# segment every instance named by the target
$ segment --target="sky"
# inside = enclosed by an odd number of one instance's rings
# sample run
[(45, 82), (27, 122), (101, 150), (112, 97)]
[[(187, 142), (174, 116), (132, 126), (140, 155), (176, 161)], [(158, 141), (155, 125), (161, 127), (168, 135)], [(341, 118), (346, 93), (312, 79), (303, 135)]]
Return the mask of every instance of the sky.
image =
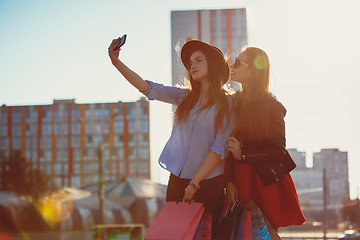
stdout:
[[(357, 91), (360, 87), (360, 34), (358, 30), (360, 2), (356, 0), (205, 0), (134, 0), (130, 1), (118, 0), (51, 0), (0, 0), (0, 105), (22, 105), (51, 104), (54, 99), (75, 99), (76, 103), (137, 101), (142, 95), (128, 83), (111, 64), (107, 54), (107, 49), (112, 39), (127, 34), (127, 41), (120, 54), (120, 59), (145, 79), (171, 85), (171, 11), (178, 10), (239, 8), (247, 8), (248, 38), (249, 46), (258, 46), (268, 53), (271, 64), (271, 90), (288, 110), (285, 120), (286, 126), (287, 147), (306, 152), (310, 165), (312, 153), (324, 148), (338, 148), (342, 151), (347, 151), (349, 159), (349, 173), (351, 196), (355, 198), (360, 181), (360, 149), (359, 145), (360, 127), (360, 95)], [(171, 132), (171, 106), (163, 103), (150, 102), (150, 121), (151, 163), (152, 179), (158, 182), (167, 183), (168, 174), (157, 165), (158, 157)]]

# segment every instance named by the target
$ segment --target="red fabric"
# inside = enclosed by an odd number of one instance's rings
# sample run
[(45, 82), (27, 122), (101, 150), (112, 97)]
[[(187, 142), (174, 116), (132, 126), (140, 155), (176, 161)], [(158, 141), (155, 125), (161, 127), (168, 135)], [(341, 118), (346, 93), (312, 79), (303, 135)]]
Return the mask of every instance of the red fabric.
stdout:
[(250, 201), (254, 201), (260, 208), (265, 217), (269, 220), (273, 227), (273, 228), (284, 227), (291, 225), (300, 225), (304, 223), (305, 219), (301, 211), (295, 187), (290, 174), (286, 175), (283, 179), (276, 183), (266, 186), (261, 181), (261, 180), (255, 171), (247, 164), (236, 164), (235, 169), (235, 183), (238, 190), (240, 204), (244, 205)]

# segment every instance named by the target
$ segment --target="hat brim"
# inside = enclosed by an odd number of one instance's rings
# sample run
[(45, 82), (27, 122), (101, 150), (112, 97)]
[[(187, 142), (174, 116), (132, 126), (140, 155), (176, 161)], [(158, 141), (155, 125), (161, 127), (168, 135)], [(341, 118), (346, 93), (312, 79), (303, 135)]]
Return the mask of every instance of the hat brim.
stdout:
[(225, 82), (228, 80), (229, 76), (229, 67), (223, 54), (220, 49), (198, 40), (193, 40), (186, 42), (182, 48), (181, 53), (181, 58), (182, 62), (187, 70), (189, 70), (189, 64), (190, 58), (193, 53), (198, 50), (208, 53), (208, 56), (214, 58), (215, 61), (219, 63), (221, 70), (226, 80)]

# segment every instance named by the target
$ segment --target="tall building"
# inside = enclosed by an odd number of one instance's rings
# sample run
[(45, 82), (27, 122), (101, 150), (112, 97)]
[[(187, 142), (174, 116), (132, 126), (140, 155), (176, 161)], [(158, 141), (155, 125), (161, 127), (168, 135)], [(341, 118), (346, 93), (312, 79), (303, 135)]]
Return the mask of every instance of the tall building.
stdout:
[(1, 105), (0, 112), (0, 163), (7, 159), (16, 151), (20, 151), (21, 155), (33, 169), (40, 170), (49, 175), (54, 185), (59, 187), (68, 186), (79, 187), (98, 181), (99, 176), (100, 158), (103, 163), (103, 180), (112, 180), (119, 179), (124, 176), (128, 176), (146, 179), (150, 178), (149, 131), (149, 103), (144, 97), (135, 102), (96, 103), (86, 104), (76, 104), (74, 99), (66, 100), (54, 100), (52, 105), (12, 106)]
[(321, 171), (325, 172), (326, 185), (327, 203), (330, 209), (336, 209), (337, 214), (339, 212), (340, 206), (343, 200), (350, 198), (349, 191), (348, 158), (347, 152), (343, 152), (338, 149), (334, 148), (335, 149), (321, 149), (321, 151), (313, 154), (313, 169), (319, 172)]
[(325, 184), (325, 189), (326, 207), (328, 214), (329, 222), (333, 222), (334, 224), (340, 219), (340, 211), (341, 205), (344, 199), (349, 199), (348, 161), (347, 153), (334, 148), (335, 149), (321, 149), (321, 151), (317, 153), (313, 153), (313, 167), (306, 167), (305, 162), (305, 152), (300, 152), (295, 149), (287, 149), (297, 165), (297, 166), (291, 173), (294, 182), (298, 193), (300, 204), (308, 220), (321, 216), (324, 211), (324, 182)]
[(184, 84), (184, 78), (188, 76), (186, 70), (183, 66), (180, 57), (180, 50), (184, 43), (190, 40), (197, 39), (219, 48), (227, 55), (230, 64), (234, 59), (243, 47), (247, 45), (247, 32), (246, 11), (245, 7), (240, 9), (229, 9), (207, 10), (174, 11), (171, 12), (172, 61), (172, 81), (173, 85)]

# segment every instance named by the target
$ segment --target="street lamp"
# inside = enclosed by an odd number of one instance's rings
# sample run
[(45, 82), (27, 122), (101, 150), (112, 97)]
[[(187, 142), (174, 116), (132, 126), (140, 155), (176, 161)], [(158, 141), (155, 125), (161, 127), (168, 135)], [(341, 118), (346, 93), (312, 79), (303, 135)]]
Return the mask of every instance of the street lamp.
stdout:
[(324, 213), (323, 226), (323, 239), (326, 240), (327, 238), (327, 194), (327, 190), (326, 171), (326, 162), (329, 157), (334, 154), (338, 151), (338, 149), (334, 149), (329, 153), (327, 154), (323, 161), (323, 209)]
[(99, 218), (100, 224), (103, 224), (104, 220), (103, 213), (103, 206), (104, 194), (103, 175), (103, 163), (102, 156), (103, 146), (101, 142), (102, 141), (99, 141), (98, 148), (98, 154), (99, 162), (98, 160), (99, 166), (99, 184), (98, 188), (99, 206)]
[[(99, 178), (98, 187), (99, 207), (99, 218), (100, 224), (103, 224), (104, 222), (103, 206), (104, 196), (104, 190), (103, 171), (103, 161), (102, 154), (104, 147), (101, 140), (103, 136), (101, 130), (102, 130), (100, 126), (97, 126), (99, 134), (100, 134), (98, 145), (98, 153), (99, 173), (98, 171)], [(116, 118), (116, 117), (121, 114), (118, 112), (113, 114), (112, 113), (111, 120), (112, 120)]]
[[(104, 213), (103, 209), (104, 195), (103, 166), (103, 159), (102, 155), (104, 147), (102, 141), (103, 135), (101, 126), (96, 126), (97, 129), (99, 134), (99, 139), (97, 148), (98, 162), (98, 177), (99, 175), (98, 183), (99, 213), (99, 220), (100, 224), (104, 224)], [(112, 120), (116, 118), (116, 117), (122, 113), (119, 112), (115, 112), (117, 113), (112, 114), (110, 118)], [(85, 121), (85, 119), (81, 118), (80, 117), (80, 122)]]
[[(98, 177), (99, 175), (98, 184), (98, 191), (99, 211), (99, 223), (102, 224), (103, 224), (104, 220), (103, 211), (104, 191), (103, 182), (103, 163), (102, 156), (103, 148), (102, 140), (99, 139), (102, 138), (102, 133), (101, 128), (100, 126), (96, 126), (97, 129), (100, 136), (99, 137), (98, 146), (96, 147), (95, 143), (93, 143), (94, 149), (98, 150), (97, 151), (98, 159)], [(80, 122), (85, 122), (85, 119), (81, 117), (77, 120)]]
[(323, 212), (324, 210), (323, 218), (324, 216), (323, 223), (323, 239), (325, 240), (328, 238), (326, 237), (327, 231), (327, 221), (326, 223), (327, 215), (327, 203), (326, 194), (327, 190), (326, 179), (326, 171), (325, 162), (324, 160), (323, 167)]

